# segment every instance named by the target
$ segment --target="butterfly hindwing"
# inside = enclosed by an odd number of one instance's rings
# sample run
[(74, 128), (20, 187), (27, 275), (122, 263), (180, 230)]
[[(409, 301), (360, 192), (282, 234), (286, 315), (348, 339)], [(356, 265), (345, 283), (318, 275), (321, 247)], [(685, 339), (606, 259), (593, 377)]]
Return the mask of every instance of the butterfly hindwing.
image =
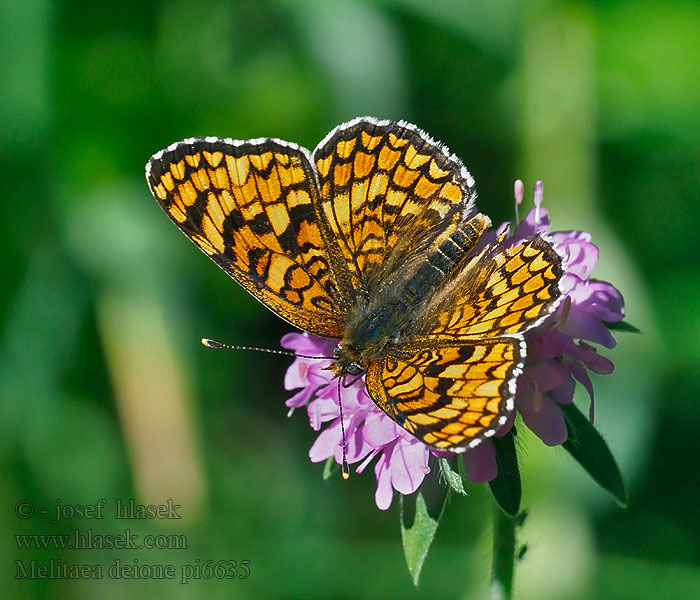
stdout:
[(367, 376), (368, 391), (376, 404), (405, 429), (427, 444), (440, 448), (458, 451), (472, 446), (495, 432), (514, 409), (515, 381), (523, 366), (526, 350), (522, 334), (553, 311), (561, 297), (559, 282), (562, 275), (562, 259), (548, 241), (539, 236), (534, 236), (511, 248), (500, 250), (489, 248), (465, 265), (461, 273), (434, 297), (434, 306), (425, 307), (418, 323), (411, 324), (416, 334), (398, 341), (395, 350), (369, 368)]
[(504, 338), (497, 340), (484, 340), (449, 346), (402, 348), (400, 352), (391, 353), (369, 368), (366, 379), (369, 393), (377, 405), (396, 422), (423, 442), (436, 448), (462, 451), (477, 444), (483, 438), (494, 434), (512, 411), (515, 380), (522, 367), (524, 356), (524, 344), (518, 339)]
[(344, 310), (316, 214), (318, 195), (314, 172), (305, 149), (279, 140), (265, 139), (245, 141), (199, 138), (179, 142), (154, 155), (147, 166), (147, 179), (153, 194), (169, 217), (193, 242), (248, 291), (274, 312), (297, 327), (321, 336), (341, 337)]
[(524, 332), (532, 327), (556, 308), (561, 296), (559, 283), (563, 274), (562, 259), (549, 241), (538, 235), (526, 239), (516, 246), (497, 250), (489, 249), (466, 265), (457, 277), (426, 311), (426, 327), (423, 332), (428, 338), (445, 341), (518, 334)]

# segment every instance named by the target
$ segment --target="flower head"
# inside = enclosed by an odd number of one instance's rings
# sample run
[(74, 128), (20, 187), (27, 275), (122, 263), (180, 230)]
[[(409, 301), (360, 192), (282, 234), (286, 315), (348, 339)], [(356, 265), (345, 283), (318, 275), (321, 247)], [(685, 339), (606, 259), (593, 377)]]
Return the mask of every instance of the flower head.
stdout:
[[(598, 251), (587, 232), (575, 231), (551, 233), (547, 210), (542, 207), (542, 187), (539, 181), (535, 189), (535, 206), (509, 237), (510, 224), (504, 223), (495, 231), (484, 234), (479, 244), (497, 244), (510, 248), (536, 233), (548, 237), (564, 260), (565, 272), (560, 283), (563, 300), (548, 318), (525, 334), (527, 356), (523, 371), (517, 382), (515, 405), (525, 424), (547, 445), (562, 444), (567, 438), (567, 428), (559, 406), (572, 402), (576, 381), (583, 385), (591, 399), (590, 418), (593, 419), (593, 387), (588, 373), (609, 374), (613, 369), (612, 361), (599, 354), (590, 341), (610, 349), (616, 344), (605, 323), (620, 321), (624, 316), (624, 304), (620, 292), (609, 283), (589, 279), (598, 259)], [(357, 465), (356, 472), (361, 473), (376, 456), (374, 469), (377, 481), (375, 500), (380, 510), (390, 507), (394, 490), (404, 494), (414, 493), (430, 470), (429, 456), (450, 456), (425, 445), (395, 423), (376, 406), (367, 393), (363, 377), (354, 381), (349, 387), (341, 387), (327, 368), (331, 361), (297, 357), (288, 370), (285, 379), (285, 390), (299, 389), (286, 403), (290, 410), (306, 406), (311, 428), (320, 432), (309, 453), (312, 461), (319, 462), (332, 457), (341, 465), (343, 458), (343, 447), (339, 400), (341, 394), (347, 458), (348, 463)], [(487, 439), (463, 454), (468, 478), (474, 482), (488, 482), (498, 474), (492, 440)], [(282, 346), (303, 355), (331, 357), (337, 341), (305, 334), (289, 333), (282, 338)], [(514, 413), (495, 435), (503, 436), (513, 427)], [(522, 199), (522, 183), (516, 182), (516, 202)]]
[[(416, 490), (429, 470), (428, 463), (430, 449), (396, 424), (377, 407), (367, 393), (363, 376), (348, 387), (339, 387), (330, 370), (324, 370), (331, 362), (305, 358), (297, 358), (288, 370), (285, 382), (285, 389), (294, 389), (305, 382), (310, 382), (285, 403), (292, 409), (305, 405), (312, 428), (320, 433), (309, 452), (312, 462), (320, 462), (332, 456), (338, 464), (342, 464), (343, 452), (339, 400), (341, 393), (346, 443), (347, 462), (351, 464), (357, 464), (356, 472), (361, 473), (375, 456), (379, 456), (374, 469), (377, 480), (376, 505), (383, 510), (390, 506), (394, 489), (404, 494), (409, 494)], [(282, 338), (283, 347), (306, 355), (331, 356), (337, 342), (305, 333), (289, 333)]]

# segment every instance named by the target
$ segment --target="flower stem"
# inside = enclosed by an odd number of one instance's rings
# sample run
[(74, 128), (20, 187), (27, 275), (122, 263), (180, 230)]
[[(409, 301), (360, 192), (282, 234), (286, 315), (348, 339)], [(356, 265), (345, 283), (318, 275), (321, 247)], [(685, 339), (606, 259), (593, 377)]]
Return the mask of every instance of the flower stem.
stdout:
[(491, 579), (487, 596), (487, 600), (509, 600), (512, 596), (512, 588), (514, 567), (516, 518), (507, 515), (494, 500), (493, 523), (493, 546)]

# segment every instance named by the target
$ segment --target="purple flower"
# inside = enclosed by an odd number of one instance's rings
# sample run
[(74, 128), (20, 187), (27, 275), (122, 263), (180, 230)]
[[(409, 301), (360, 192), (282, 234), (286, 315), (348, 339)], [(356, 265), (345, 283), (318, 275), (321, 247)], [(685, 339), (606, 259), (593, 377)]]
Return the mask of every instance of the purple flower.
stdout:
[[(416, 490), (429, 470), (428, 463), (430, 453), (445, 455), (433, 451), (397, 425), (378, 408), (369, 397), (362, 377), (348, 387), (341, 387), (348, 464), (357, 464), (356, 472), (361, 473), (373, 458), (379, 456), (374, 469), (377, 480), (376, 503), (380, 509), (387, 509), (392, 501), (394, 489), (404, 494), (409, 494)], [(305, 386), (285, 403), (292, 409), (306, 405), (311, 427), (320, 433), (309, 452), (312, 462), (321, 462), (332, 456), (338, 464), (342, 464), (342, 437), (337, 380), (332, 380), (333, 372), (325, 369), (332, 361), (303, 358), (296, 358), (290, 367), (285, 378), (285, 389), (290, 390)], [(337, 342), (305, 333), (289, 333), (282, 338), (282, 347), (308, 356), (331, 356)]]
[[(624, 319), (624, 303), (620, 292), (610, 283), (589, 279), (598, 260), (599, 252), (588, 232), (574, 231), (550, 233), (550, 224), (547, 211), (542, 206), (542, 184), (537, 181), (534, 198), (535, 206), (523, 221), (518, 224), (512, 237), (504, 239), (501, 243), (509, 246), (516, 245), (529, 236), (540, 233), (548, 236), (565, 260), (565, 273), (560, 284), (564, 299), (553, 314), (541, 324), (526, 333), (527, 355), (525, 366), (517, 386), (515, 404), (525, 423), (545, 444), (552, 446), (566, 442), (567, 428), (559, 405), (571, 403), (577, 380), (587, 391), (591, 400), (589, 416), (592, 422), (594, 414), (594, 391), (588, 372), (607, 375), (613, 371), (613, 362), (598, 353), (592, 342), (611, 348), (617, 344), (604, 322), (616, 322)], [(496, 455), (491, 440), (484, 440), (481, 451), (484, 456), (488, 453)], [(508, 423), (497, 433), (504, 434), (513, 425)], [(516, 202), (523, 190), (516, 185)], [(508, 224), (503, 224), (498, 232), (508, 231)], [(494, 477), (498, 472), (494, 469), (488, 474)]]
[[(297, 357), (290, 366), (285, 375), (284, 386), (286, 390), (302, 389), (286, 401), (291, 414), (295, 408), (306, 406), (319, 388), (327, 385), (330, 380), (329, 373), (326, 369), (331, 364), (332, 360), (313, 360)], [(332, 340), (307, 335), (301, 336), (295, 333), (290, 333), (283, 336), (280, 343), (283, 348), (293, 351), (298, 354), (310, 356), (326, 356), (330, 357), (337, 343)]]
[[(612, 361), (599, 354), (589, 341), (611, 349), (616, 343), (604, 323), (620, 321), (624, 316), (624, 302), (618, 290), (609, 283), (589, 279), (598, 259), (598, 250), (588, 233), (576, 231), (549, 233), (548, 212), (541, 207), (542, 187), (539, 181), (535, 189), (535, 206), (517, 226), (512, 236), (501, 239), (501, 234), (509, 231), (510, 225), (505, 223), (495, 231), (485, 234), (480, 244), (516, 245), (525, 238), (538, 233), (548, 236), (565, 260), (565, 274), (561, 283), (564, 299), (553, 314), (542, 323), (525, 334), (527, 357), (523, 372), (517, 383), (515, 404), (526, 425), (546, 444), (552, 446), (567, 440), (567, 429), (559, 405), (571, 403), (576, 382), (583, 384), (591, 399), (590, 418), (593, 419), (593, 387), (588, 373), (609, 374), (613, 369)], [(348, 464), (357, 464), (356, 472), (361, 473), (376, 456), (374, 469), (377, 481), (375, 500), (379, 509), (387, 509), (391, 504), (394, 490), (406, 495), (415, 492), (429, 471), (429, 455), (442, 456), (452, 455), (428, 447), (397, 425), (376, 406), (367, 394), (363, 376), (348, 387), (339, 387), (328, 367), (332, 360), (296, 357), (285, 376), (285, 390), (300, 390), (285, 402), (291, 410), (305, 406), (313, 429), (320, 432), (308, 455), (314, 463), (333, 457), (340, 465), (343, 453), (338, 392), (342, 393), (342, 404)], [(482, 443), (464, 453), (466, 472), (471, 482), (488, 482), (498, 474), (493, 442), (486, 438)], [(307, 356), (331, 357), (337, 341), (316, 337), (306, 333), (289, 333), (282, 338), (281, 344), (285, 348)], [(512, 428), (515, 413), (495, 435), (504, 436)], [(522, 184), (516, 183), (516, 201), (522, 198)]]

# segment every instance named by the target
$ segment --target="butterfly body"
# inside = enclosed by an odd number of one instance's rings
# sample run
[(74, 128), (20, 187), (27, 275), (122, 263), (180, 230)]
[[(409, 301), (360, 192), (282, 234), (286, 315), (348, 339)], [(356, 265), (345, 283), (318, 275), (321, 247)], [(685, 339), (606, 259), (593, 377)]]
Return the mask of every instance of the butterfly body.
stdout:
[(491, 222), (485, 215), (478, 214), (462, 225), (432, 253), (413, 260), (417, 265), (415, 270), (393, 295), (372, 309), (361, 305), (355, 309), (356, 316), (351, 315), (338, 348), (331, 368), (338, 377), (347, 374), (357, 374), (373, 362), (380, 360), (393, 347), (400, 348), (404, 340), (410, 337), (411, 325), (421, 322), (421, 316), (425, 311), (424, 307), (454, 279), (456, 273)]
[(491, 221), (474, 211), (474, 180), (458, 159), (414, 125), (363, 118), (339, 125), (311, 152), (294, 144), (272, 139), (241, 140), (201, 138), (183, 140), (152, 156), (145, 173), (155, 199), (180, 230), (235, 280), (277, 315), (309, 333), (340, 340), (331, 367), (337, 376), (366, 373), (367, 392), (378, 407), (418, 439), (437, 448), (462, 451), (493, 435), (514, 410), (515, 382), (523, 367), (526, 349), (523, 333), (543, 320), (556, 308), (561, 296), (562, 258), (550, 242), (536, 235), (512, 247), (484, 246), (477, 254), (471, 251)]

